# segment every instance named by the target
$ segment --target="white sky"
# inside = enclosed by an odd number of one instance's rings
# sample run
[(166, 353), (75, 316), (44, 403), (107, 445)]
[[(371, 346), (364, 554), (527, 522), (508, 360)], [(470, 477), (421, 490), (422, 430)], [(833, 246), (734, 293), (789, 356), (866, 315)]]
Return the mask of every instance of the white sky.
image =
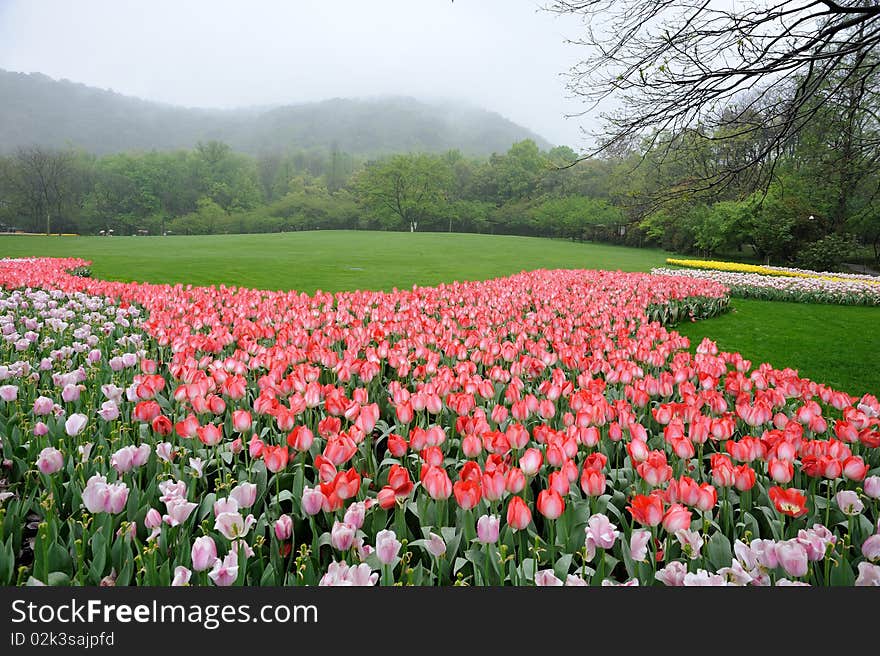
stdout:
[(595, 132), (600, 124), (597, 116), (563, 119), (584, 108), (568, 98), (561, 75), (586, 53), (563, 40), (579, 37), (580, 23), (574, 16), (559, 17), (539, 10), (537, 0), (238, 0), (0, 0), (0, 69), (37, 72), (148, 99), (189, 106), (232, 107), (310, 101), (328, 98), (402, 94), (429, 100), (435, 98), (461, 99), (501, 114), (533, 130), (554, 143), (565, 143), (579, 150), (589, 144), (580, 128)]

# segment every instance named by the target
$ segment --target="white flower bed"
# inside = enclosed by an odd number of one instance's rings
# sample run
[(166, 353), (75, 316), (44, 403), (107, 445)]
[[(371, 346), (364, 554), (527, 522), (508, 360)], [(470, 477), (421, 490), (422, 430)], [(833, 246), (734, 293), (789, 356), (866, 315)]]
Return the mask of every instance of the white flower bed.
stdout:
[(743, 273), (706, 269), (683, 269), (653, 268), (651, 274), (681, 276), (716, 281), (729, 287), (732, 296), (768, 300), (856, 305), (880, 305), (880, 286), (861, 279), (843, 280), (834, 280), (789, 276), (771, 276), (749, 273)]

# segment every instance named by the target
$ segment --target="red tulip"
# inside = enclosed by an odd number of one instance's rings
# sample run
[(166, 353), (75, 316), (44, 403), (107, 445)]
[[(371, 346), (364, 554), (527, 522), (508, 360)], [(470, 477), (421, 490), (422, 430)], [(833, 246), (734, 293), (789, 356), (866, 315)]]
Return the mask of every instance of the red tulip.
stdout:
[(287, 444), (296, 451), (303, 452), (308, 451), (311, 447), (314, 440), (314, 436), (311, 430), (305, 426), (297, 426), (291, 431), (287, 437)]
[(734, 484), (737, 490), (741, 491), (741, 492), (750, 490), (754, 485), (756, 481), (756, 475), (754, 470), (749, 465), (745, 464), (734, 467)]
[(428, 466), (425, 471), (422, 477), (422, 485), (428, 493), (433, 500), (446, 499), (452, 494), (452, 483), (445, 470), (439, 467)]
[(512, 496), (508, 505), (507, 516), (507, 524), (514, 530), (523, 530), (527, 528), (531, 522), (532, 518), (531, 511), (523, 499), (517, 496)]
[(397, 458), (401, 458), (407, 453), (407, 443), (401, 436), (391, 433), (387, 439), (387, 448), (390, 454)]
[(606, 479), (604, 473), (594, 469), (590, 469), (585, 466), (581, 475), (580, 482), (581, 487), (586, 495), (596, 497), (600, 496), (604, 493), (606, 486)]
[(152, 428), (158, 435), (167, 436), (173, 431), (173, 425), (170, 419), (164, 415), (160, 415), (152, 420)]
[(663, 520), (663, 503), (660, 497), (655, 494), (650, 495), (637, 495), (632, 498), (627, 508), (635, 521), (644, 526), (656, 526)]
[(500, 500), (504, 496), (506, 485), (506, 479), (505, 474), (500, 471), (495, 471), (482, 474), (481, 484), (484, 498), (488, 501), (495, 501)]
[(568, 495), (570, 491), (570, 482), (564, 471), (559, 470), (550, 473), (548, 477), (548, 488), (554, 490), (562, 497), (564, 497)]
[(262, 452), (262, 458), (268, 470), (274, 473), (276, 473), (286, 468), (289, 456), (288, 448), (286, 445), (280, 446), (274, 446), (264, 445)]
[(771, 500), (779, 512), (794, 517), (799, 517), (807, 513), (806, 501), (806, 497), (801, 491), (791, 488), (786, 489), (776, 486), (769, 488), (768, 494)]
[(689, 510), (680, 504), (672, 504), (667, 510), (663, 516), (662, 523), (665, 530), (670, 533), (674, 533), (679, 530), (689, 528), (691, 521), (691, 514)]
[(528, 476), (533, 476), (540, 470), (543, 461), (543, 457), (540, 451), (536, 448), (529, 448), (519, 460), (519, 465), (524, 474)]
[(842, 463), (843, 470), (843, 474), (847, 479), (859, 482), (863, 480), (867, 474), (868, 468), (861, 457), (857, 456), (851, 456)]
[(563, 512), (565, 507), (565, 503), (561, 495), (555, 489), (545, 489), (540, 492), (537, 499), (536, 506), (537, 510), (547, 519), (554, 520), (558, 518)]
[(513, 468), (509, 469), (505, 475), (505, 487), (508, 493), (513, 494), (517, 494), (524, 489), (526, 481), (525, 476), (522, 470), (514, 466)]
[(204, 426), (200, 426), (196, 431), (199, 440), (207, 446), (217, 446), (223, 439), (222, 427), (214, 424), (207, 424)]
[(456, 501), (461, 508), (465, 510), (469, 510), (475, 507), (480, 501), (482, 497), (482, 491), (480, 483), (471, 480), (463, 481), (459, 480), (453, 486), (453, 490)]
[(669, 480), (672, 475), (672, 469), (667, 462), (666, 454), (661, 451), (650, 451), (644, 460), (637, 465), (636, 469), (640, 476), (651, 486), (657, 486)]
[(407, 496), (412, 492), (414, 485), (410, 477), (409, 471), (405, 468), (399, 465), (394, 464), (389, 471), (388, 478), (388, 484), (397, 496)]
[(241, 433), (247, 432), (251, 429), (252, 421), (251, 415), (248, 411), (239, 409), (234, 411), (232, 415), (232, 422), (234, 430)]
[(777, 483), (784, 484), (788, 483), (792, 480), (794, 473), (794, 469), (792, 463), (786, 460), (782, 460), (777, 458), (772, 458), (767, 461), (767, 468), (768, 474), (773, 481)]

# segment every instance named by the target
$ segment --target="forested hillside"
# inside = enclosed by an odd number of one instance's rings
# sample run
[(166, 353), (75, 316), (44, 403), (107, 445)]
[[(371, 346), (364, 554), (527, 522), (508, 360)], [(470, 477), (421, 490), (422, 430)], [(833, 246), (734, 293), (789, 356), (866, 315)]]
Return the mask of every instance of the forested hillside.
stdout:
[(548, 144), (541, 137), (495, 113), (454, 103), (427, 103), (401, 96), (366, 100), (337, 99), (265, 109), (218, 110), (192, 109), (151, 102), (68, 81), (58, 81), (41, 74), (23, 74), (0, 70), (0, 152), (9, 152), (18, 146), (73, 147), (100, 154), (137, 150), (192, 148), (200, 141), (219, 140), (229, 144), (233, 150), (253, 154), (267, 150), (326, 149), (335, 146), (352, 154), (370, 156), (400, 152), (441, 152), (454, 148), (472, 156), (506, 151), (512, 143), (529, 138), (545, 148)]

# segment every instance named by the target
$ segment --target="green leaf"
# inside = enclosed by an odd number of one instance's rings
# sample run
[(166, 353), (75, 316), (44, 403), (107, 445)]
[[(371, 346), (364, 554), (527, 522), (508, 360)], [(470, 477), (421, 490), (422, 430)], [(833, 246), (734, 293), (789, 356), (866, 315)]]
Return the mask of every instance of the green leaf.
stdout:
[(260, 581), (260, 586), (269, 586), (275, 584), (275, 573), (274, 566), (270, 563), (263, 572)]
[(107, 555), (106, 538), (101, 531), (94, 533), (90, 541), (92, 553), (92, 561), (89, 573), (89, 580), (94, 585), (98, 585), (101, 579), (103, 578)]
[(730, 543), (725, 535), (720, 532), (716, 532), (708, 542), (706, 548), (708, 558), (715, 570), (730, 566), (733, 557)]
[(47, 585), (52, 586), (69, 586), (71, 582), (70, 576), (64, 572), (57, 571), (49, 572)]
[(556, 562), (554, 566), (554, 572), (559, 579), (565, 581), (570, 569), (573, 558), (573, 554), (567, 553), (561, 556)]
[(855, 577), (851, 566), (845, 562), (839, 562), (834, 566), (832, 567), (830, 579), (833, 586), (852, 586), (855, 582)]
[(0, 585), (6, 586), (12, 584), (13, 580), (14, 565), (15, 561), (12, 543), (12, 535), (3, 544), (0, 553)]

